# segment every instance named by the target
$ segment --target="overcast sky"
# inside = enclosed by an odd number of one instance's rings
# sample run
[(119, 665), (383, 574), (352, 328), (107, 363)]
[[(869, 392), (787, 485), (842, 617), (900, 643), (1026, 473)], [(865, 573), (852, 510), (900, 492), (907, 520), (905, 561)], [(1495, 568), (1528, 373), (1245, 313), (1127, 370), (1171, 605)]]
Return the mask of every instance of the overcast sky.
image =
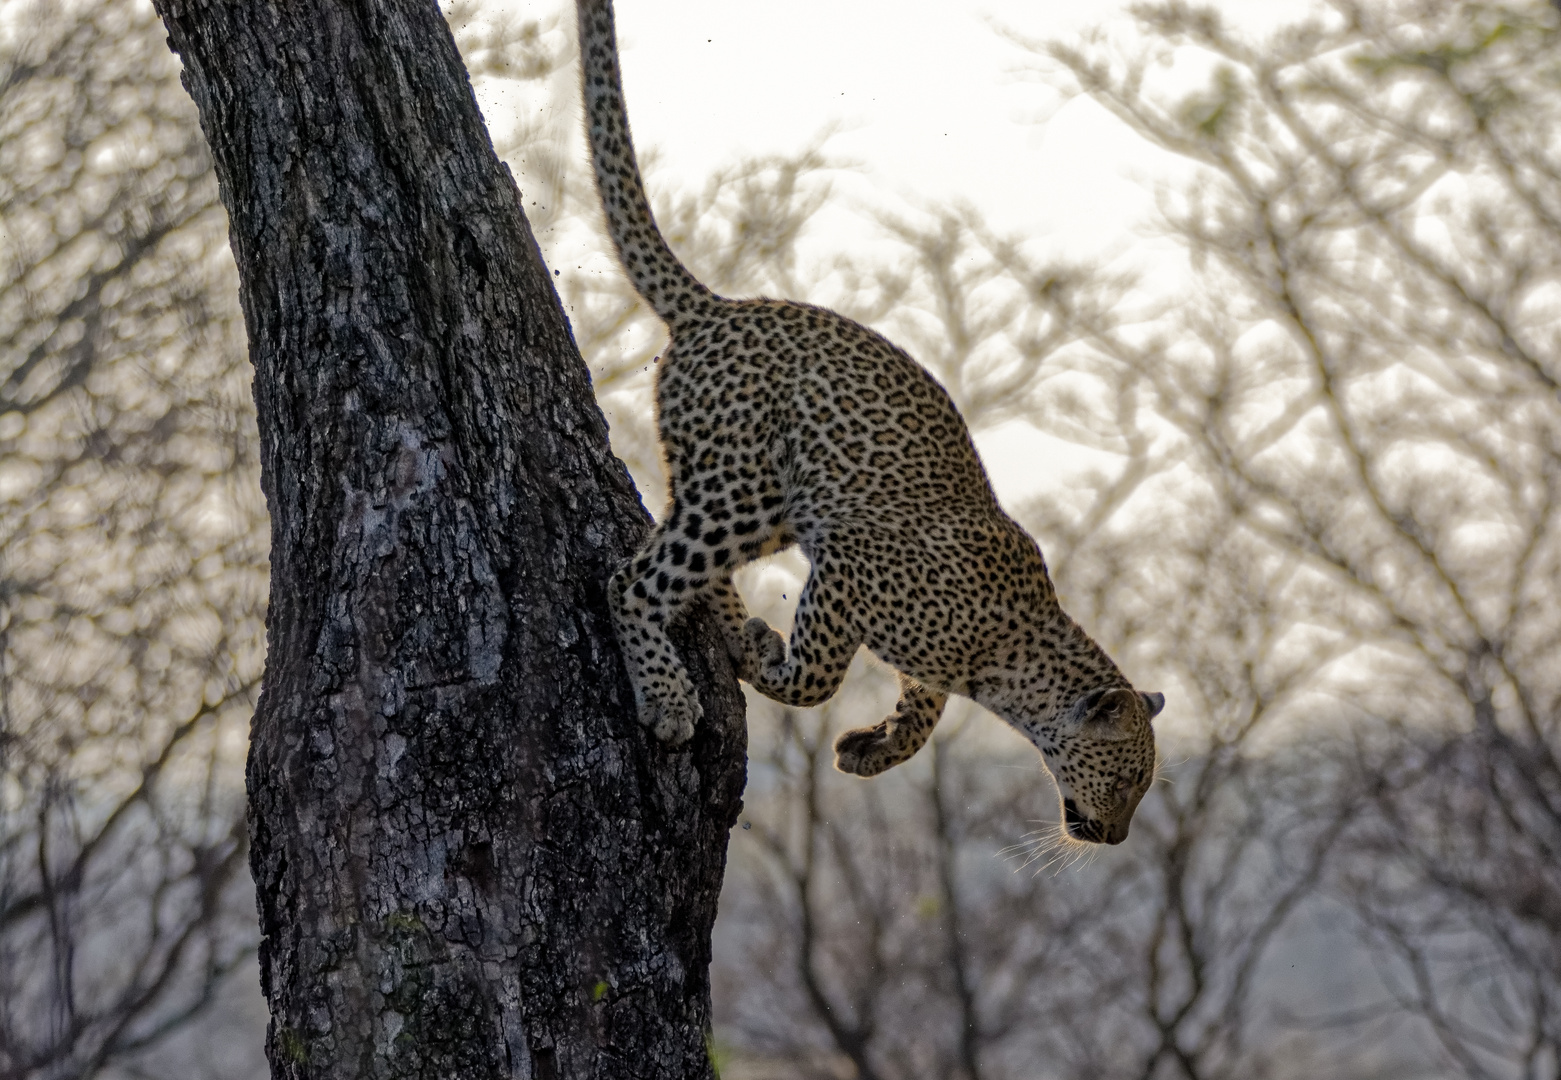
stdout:
[[(795, 153), (827, 129), (835, 132), (825, 147), (831, 159), (855, 166), (836, 183), (850, 200), (879, 209), (956, 200), (974, 205), (995, 227), (1032, 236), (1071, 256), (1116, 251), (1132, 241), (1129, 226), (1151, 210), (1153, 185), (1175, 164), (1153, 156), (1113, 118), (1087, 99), (1066, 100), (1039, 75), (1040, 60), (1002, 35), (1004, 26), (1032, 38), (1067, 37), (1098, 26), (1126, 30), (1128, 3), (1112, 0), (619, 0), (616, 9), (627, 100), (636, 144), (657, 154), (656, 185), (698, 186), (715, 169), (754, 155)], [(1296, 18), (1313, 6), (1308, 0), (1222, 0), (1214, 5), (1241, 27), (1261, 31)], [(485, 80), (478, 94), (497, 130), (518, 110), (539, 104), (529, 91)], [(541, 17), (572, 29), (573, 3), (559, 0), (497, 0), (521, 18)], [(552, 85), (574, 94), (570, 79)]]
[[(1004, 25), (1035, 38), (1077, 33), (1093, 25), (1127, 20), (1126, 3), (1063, 0), (623, 0), (616, 5), (627, 96), (637, 141), (657, 148), (666, 176), (694, 183), (715, 168), (745, 155), (794, 151), (831, 124), (839, 129), (827, 146), (833, 156), (855, 162), (882, 197), (969, 201), (998, 226), (1052, 235), (1063, 246), (1088, 248), (1143, 215), (1149, 204), (1144, 183), (1160, 168), (1116, 122), (1088, 100), (1067, 102), (1035, 76), (1036, 59), (997, 32)], [(1263, 28), (1305, 10), (1297, 0), (1233, 0), (1218, 5), (1240, 24)]]
[[(1135, 228), (1151, 213), (1153, 185), (1170, 177), (1171, 160), (1153, 155), (1115, 119), (1087, 99), (1067, 100), (1037, 75), (1038, 59), (1000, 33), (1004, 26), (1032, 38), (1072, 35), (1102, 24), (1125, 29), (1127, 3), (1082, 0), (618, 0), (616, 7), (625, 90), (636, 145), (658, 157), (653, 185), (698, 186), (711, 171), (753, 155), (794, 153), (829, 128), (828, 156), (856, 167), (831, 179), (837, 191), (862, 210), (893, 210), (953, 200), (971, 203), (998, 229), (1025, 237), (1047, 254), (1153, 259)], [(1036, 491), (1035, 470), (1015, 467), (1041, 448), (1025, 425), (1010, 425), (977, 438), (1001, 495), (1012, 501)], [(1301, 0), (1227, 0), (1217, 6), (1243, 27), (1265, 29), (1306, 11)], [(866, 215), (830, 216), (830, 231), (809, 241), (826, 259), (841, 247), (873, 242), (878, 235)], [(548, 99), (508, 100), (503, 84), (479, 85), (479, 99), (498, 130), (518, 108), (552, 107)], [(551, 12), (572, 28), (572, 3), (509, 0), (512, 11), (529, 18)], [(1072, 458), (1070, 447), (1047, 446), (1048, 457)], [(572, 76), (554, 83), (554, 93), (573, 92)], [(1173, 274), (1157, 274), (1161, 286), (1174, 289)]]

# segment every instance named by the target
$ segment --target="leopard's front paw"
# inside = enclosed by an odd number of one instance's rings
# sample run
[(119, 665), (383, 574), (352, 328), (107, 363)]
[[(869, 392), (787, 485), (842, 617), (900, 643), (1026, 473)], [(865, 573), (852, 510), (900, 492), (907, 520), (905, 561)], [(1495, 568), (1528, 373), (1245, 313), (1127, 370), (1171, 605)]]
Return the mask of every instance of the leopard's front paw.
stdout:
[(835, 766), (840, 772), (865, 777), (876, 776), (904, 759), (895, 755), (889, 731), (890, 720), (886, 719), (873, 726), (849, 730), (838, 736), (834, 744)]
[(761, 618), (752, 617), (742, 626), (746, 647), (738, 676), (756, 686), (767, 674), (784, 667), (786, 660), (786, 643), (784, 638)]

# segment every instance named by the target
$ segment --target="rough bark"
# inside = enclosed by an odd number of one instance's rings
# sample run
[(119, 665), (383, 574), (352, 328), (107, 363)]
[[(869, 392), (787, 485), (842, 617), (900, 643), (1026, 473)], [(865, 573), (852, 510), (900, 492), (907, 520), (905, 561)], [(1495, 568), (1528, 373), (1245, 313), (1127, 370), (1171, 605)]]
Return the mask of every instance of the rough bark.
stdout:
[(689, 750), (668, 753), (639, 728), (607, 618), (603, 582), (647, 524), (623, 466), (608, 451), (605, 426), (508, 171), (496, 160), (451, 36), (433, 0), (295, 0), (282, 4), (157, 0), (214, 155), (242, 285), (273, 534), (268, 661), (248, 766), (252, 860), (263, 932), (262, 979), (272, 1016), (267, 1045), (274, 1077), (695, 1077), (707, 1075), (710, 931), (744, 774), (743, 704), (716, 634), (702, 621), (681, 640), (702, 691), (706, 722)]

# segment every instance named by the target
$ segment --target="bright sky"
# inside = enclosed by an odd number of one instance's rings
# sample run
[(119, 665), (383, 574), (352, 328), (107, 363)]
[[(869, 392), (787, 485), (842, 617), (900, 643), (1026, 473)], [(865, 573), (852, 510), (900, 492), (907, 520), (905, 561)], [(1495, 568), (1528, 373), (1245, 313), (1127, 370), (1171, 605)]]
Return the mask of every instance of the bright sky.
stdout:
[[(825, 130), (836, 131), (824, 148), (831, 159), (857, 167), (832, 179), (837, 191), (863, 209), (899, 209), (956, 199), (974, 205), (991, 225), (1068, 256), (1139, 254), (1146, 243), (1134, 230), (1152, 211), (1154, 185), (1168, 178), (1166, 159), (1154, 157), (1114, 118), (1086, 98), (1067, 100), (1036, 75), (1039, 59), (1002, 35), (1003, 26), (1031, 38), (1073, 35), (1095, 26), (1127, 23), (1126, 3), (1115, 0), (1091, 3), (1033, 0), (619, 0), (616, 9), (626, 96), (637, 147), (656, 153), (655, 185), (699, 186), (709, 173), (745, 157), (796, 152)], [(1034, 456), (1036, 434), (1024, 425), (1010, 425), (978, 439), (1001, 495), (1011, 502), (1035, 489), (1005, 463)], [(1242, 28), (1263, 30), (1306, 11), (1304, 0), (1225, 0), (1216, 6)], [(829, 218), (830, 227), (852, 232), (812, 238), (826, 255), (846, 244), (872, 243), (875, 234), (866, 216)], [(507, 0), (525, 18), (557, 11), (560, 24), (573, 27), (572, 3)], [(491, 84), (478, 92), (493, 123), (503, 127), (504, 90)]]
[[(1024, 71), (1031, 58), (996, 32), (994, 18), (1033, 32), (1061, 26), (1059, 2), (969, 0), (917, 3), (900, 0), (789, 0), (784, 4), (726, 0), (629, 0), (618, 5), (626, 88), (637, 138), (658, 148), (668, 174), (691, 180), (738, 156), (795, 150), (831, 124), (840, 132), (827, 145), (834, 157), (859, 163), (874, 188), (919, 199), (959, 198), (977, 205), (1001, 226), (1049, 229), (1067, 218), (1098, 216), (1114, 204), (1089, 168), (1065, 167), (1070, 158), (1098, 162), (1103, 155), (1077, 153), (1077, 143), (1111, 139), (1111, 124), (1089, 103), (1064, 110), (1047, 129), (1035, 122), (1058, 105), (1057, 95)], [(1108, 173), (1107, 184), (1132, 201), (1134, 186)]]
[[(1128, 18), (1125, 3), (1045, 0), (622, 0), (616, 5), (627, 98), (637, 143), (657, 148), (666, 177), (695, 183), (715, 168), (746, 155), (794, 151), (832, 124), (839, 132), (826, 147), (836, 157), (858, 163), (880, 195), (971, 202), (999, 227), (1037, 231), (1082, 254), (1107, 234), (1115, 240), (1150, 207), (1143, 180), (1152, 178), (1156, 167), (1115, 120), (1088, 100), (1066, 102), (1034, 76), (1037, 59), (999, 34), (1005, 25), (1031, 38), (1067, 35)], [(1228, 0), (1217, 5), (1242, 27), (1264, 29), (1306, 10), (1300, 0)]]

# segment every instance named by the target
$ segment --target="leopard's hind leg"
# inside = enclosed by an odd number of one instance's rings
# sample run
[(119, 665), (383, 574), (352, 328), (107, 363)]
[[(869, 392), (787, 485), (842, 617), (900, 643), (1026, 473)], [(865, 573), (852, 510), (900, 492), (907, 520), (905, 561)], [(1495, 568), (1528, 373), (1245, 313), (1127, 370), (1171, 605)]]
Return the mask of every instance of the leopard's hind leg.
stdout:
[(857, 622), (858, 608), (844, 568), (815, 552), (811, 571), (798, 603), (789, 644), (760, 618), (750, 618), (743, 629), (748, 642), (745, 663), (752, 675), (747, 680), (765, 696), (798, 707), (812, 707), (830, 698), (837, 691), (864, 636)]
[(746, 625), (750, 619), (748, 610), (729, 573), (714, 576), (709, 587), (711, 603), (718, 615), (728, 654), (740, 679), (752, 683), (756, 677), (754, 651), (750, 646), (750, 640), (746, 632)]
[(608, 592), (615, 631), (634, 691), (639, 718), (663, 742), (676, 746), (690, 739), (703, 713), (686, 669), (667, 632), (689, 603), (704, 595), (710, 583), (709, 557), (700, 543), (683, 538), (679, 530), (681, 515), (674, 512), (666, 521), (656, 526), (638, 552), (613, 575)]
[(665, 526), (656, 527), (641, 550), (615, 573), (608, 590), (615, 631), (634, 692), (639, 718), (661, 741), (676, 745), (690, 738), (702, 712), (686, 670), (666, 631), (681, 607), (681, 594), (671, 592), (672, 581), (657, 555), (666, 551)]
[(743, 482), (726, 489), (709, 489), (710, 474), (696, 467), (673, 471), (674, 496), (666, 520), (655, 527), (638, 552), (615, 573), (610, 584), (609, 598), (615, 630), (634, 690), (640, 720), (662, 741), (677, 746), (691, 737), (702, 713), (685, 667), (667, 632), (690, 604), (709, 599), (720, 616), (727, 648), (742, 678), (750, 679), (754, 666), (744, 623), (751, 621), (730, 576), (736, 568), (793, 541), (789, 531), (774, 509), (779, 502), (775, 484), (745, 457)]
[(895, 713), (873, 726), (854, 729), (842, 733), (835, 741), (836, 767), (840, 771), (865, 777), (874, 776), (910, 758), (926, 743), (939, 719), (948, 695), (932, 691), (902, 673), (899, 677), (900, 696)]

